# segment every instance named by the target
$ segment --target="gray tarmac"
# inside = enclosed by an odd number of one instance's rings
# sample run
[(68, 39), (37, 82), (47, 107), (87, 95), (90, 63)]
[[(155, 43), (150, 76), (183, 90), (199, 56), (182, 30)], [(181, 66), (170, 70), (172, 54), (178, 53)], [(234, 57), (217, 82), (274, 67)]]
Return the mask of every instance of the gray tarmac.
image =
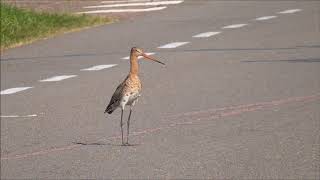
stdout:
[[(1, 179), (39, 178), (62, 179), (97, 178), (164, 178), (203, 179), (207, 178), (226, 179), (320, 179), (320, 173), (320, 33), (320, 3), (316, 1), (200, 1), (191, 0), (161, 11), (147, 13), (134, 19), (66, 34), (7, 51), (1, 55), (1, 90), (15, 87), (30, 86), (34, 88), (8, 95), (1, 95), (1, 116), (19, 115), (19, 117), (1, 117)], [(156, 52), (153, 56), (166, 63), (166, 67), (147, 61), (140, 60), (140, 73), (143, 86), (143, 92), (132, 113), (131, 126), (130, 146), (121, 146), (120, 129), (120, 111), (115, 111), (111, 116), (103, 113), (117, 85), (128, 75), (129, 61), (120, 59), (127, 56), (132, 46), (138, 46), (149, 52)], [(58, 75), (78, 75), (76, 77), (56, 82), (39, 82), (39, 80)], [(102, 64), (118, 64), (117, 66), (99, 71), (80, 71), (80, 69)], [(171, 42), (191, 42), (175, 49), (162, 49), (156, 48)], [(206, 38), (192, 38), (193, 35), (210, 31), (219, 31), (223, 33)], [(234, 29), (221, 29), (225, 26), (244, 23), (249, 25)], [(276, 15), (277, 18), (256, 22), (256, 17)], [(290, 14), (277, 14), (288, 9), (301, 9), (302, 11)], [(36, 113), (36, 117), (22, 117)]]

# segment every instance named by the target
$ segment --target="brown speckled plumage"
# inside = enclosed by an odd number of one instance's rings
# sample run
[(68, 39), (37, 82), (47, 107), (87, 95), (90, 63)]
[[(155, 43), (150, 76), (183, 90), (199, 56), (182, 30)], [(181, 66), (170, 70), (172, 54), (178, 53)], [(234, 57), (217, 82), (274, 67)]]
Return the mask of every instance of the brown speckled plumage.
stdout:
[(142, 86), (141, 87), (141, 82), (138, 76), (133, 74), (129, 74), (122, 83), (118, 86), (111, 99), (105, 111), (106, 114), (106, 112), (110, 114), (121, 105), (121, 101), (124, 96), (132, 96), (138, 93), (139, 94), (140, 94)]
[[(113, 111), (120, 107), (121, 109), (121, 122), (120, 122), (122, 137), (122, 144), (124, 145), (128, 145), (129, 128), (129, 124), (132, 110), (132, 108), (139, 97), (141, 93), (142, 85), (141, 87), (141, 82), (138, 75), (139, 70), (138, 61), (138, 56), (142, 56), (146, 58), (157, 62), (163, 64), (165, 64), (148, 56), (140, 49), (134, 47), (134, 48), (131, 49), (130, 58), (130, 70), (129, 74), (125, 79), (117, 88), (112, 96), (112, 97), (108, 105), (105, 110), (105, 113), (111, 114)], [(126, 105), (130, 105), (130, 111), (127, 123), (127, 140), (126, 144), (124, 144), (123, 139), (123, 130), (122, 128), (123, 124), (122, 122), (123, 112)]]
[[(127, 94), (129, 98), (133, 99), (133, 102), (127, 102), (124, 105), (131, 105), (139, 97), (135, 97), (137, 93), (139, 95), (141, 91), (141, 82), (138, 76), (138, 68), (139, 70), (138, 63), (138, 55), (136, 51), (136, 48), (132, 48), (130, 55), (130, 70), (129, 74), (122, 83), (118, 86), (111, 99), (110, 102), (105, 111), (106, 112), (110, 114), (116, 109), (122, 105), (120, 101), (123, 101)], [(121, 107), (124, 108), (123, 106)]]

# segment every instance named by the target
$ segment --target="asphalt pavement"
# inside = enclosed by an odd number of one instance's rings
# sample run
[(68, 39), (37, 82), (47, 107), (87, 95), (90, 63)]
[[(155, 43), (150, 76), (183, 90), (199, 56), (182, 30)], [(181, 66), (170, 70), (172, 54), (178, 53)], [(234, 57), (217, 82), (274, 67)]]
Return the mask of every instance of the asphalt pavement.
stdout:
[[(42, 178), (59, 179), (99, 178), (131, 178), (236, 179), (320, 179), (320, 171), (320, 5), (319, 1), (226, 1), (190, 0), (161, 10), (112, 24), (66, 34), (17, 48), (8, 50), (1, 55), (1, 179)], [(116, 87), (126, 76), (129, 70), (129, 62), (125, 58), (133, 46), (140, 47), (165, 63), (166, 67), (147, 61), (140, 60), (140, 74), (143, 86), (142, 95), (135, 107), (131, 120), (130, 146), (121, 146), (120, 126), (120, 110), (108, 115), (103, 113)]]

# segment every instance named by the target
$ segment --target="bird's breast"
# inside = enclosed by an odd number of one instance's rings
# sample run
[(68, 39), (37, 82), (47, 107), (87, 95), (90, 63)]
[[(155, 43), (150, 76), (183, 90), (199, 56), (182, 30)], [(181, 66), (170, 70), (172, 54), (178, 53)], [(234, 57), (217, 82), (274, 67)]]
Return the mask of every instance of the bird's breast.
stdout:
[(122, 97), (121, 104), (120, 102), (121, 106), (129, 105), (132, 105), (140, 96), (140, 92), (136, 91), (129, 91)]
[(136, 92), (136, 91), (140, 92), (142, 87), (141, 84), (141, 82), (139, 78), (137, 77), (139, 76), (130, 76), (126, 82), (126, 85), (129, 91), (131, 91)]
[(141, 93), (142, 85), (141, 87), (141, 82), (138, 76), (130, 75), (125, 82), (125, 86), (123, 90), (123, 96), (121, 102), (122, 105), (130, 105), (133, 103), (137, 100)]

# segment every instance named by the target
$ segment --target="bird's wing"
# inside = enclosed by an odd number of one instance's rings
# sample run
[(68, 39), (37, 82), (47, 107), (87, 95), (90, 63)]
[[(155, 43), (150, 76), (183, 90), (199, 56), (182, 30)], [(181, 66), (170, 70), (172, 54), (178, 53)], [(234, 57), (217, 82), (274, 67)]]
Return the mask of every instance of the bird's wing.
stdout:
[(120, 85), (119, 84), (115, 91), (107, 107), (106, 108), (105, 113), (107, 112), (111, 114), (117, 107), (118, 106), (120, 101), (121, 101), (122, 93), (123, 90), (125, 86), (125, 81), (127, 80), (123, 81)]

